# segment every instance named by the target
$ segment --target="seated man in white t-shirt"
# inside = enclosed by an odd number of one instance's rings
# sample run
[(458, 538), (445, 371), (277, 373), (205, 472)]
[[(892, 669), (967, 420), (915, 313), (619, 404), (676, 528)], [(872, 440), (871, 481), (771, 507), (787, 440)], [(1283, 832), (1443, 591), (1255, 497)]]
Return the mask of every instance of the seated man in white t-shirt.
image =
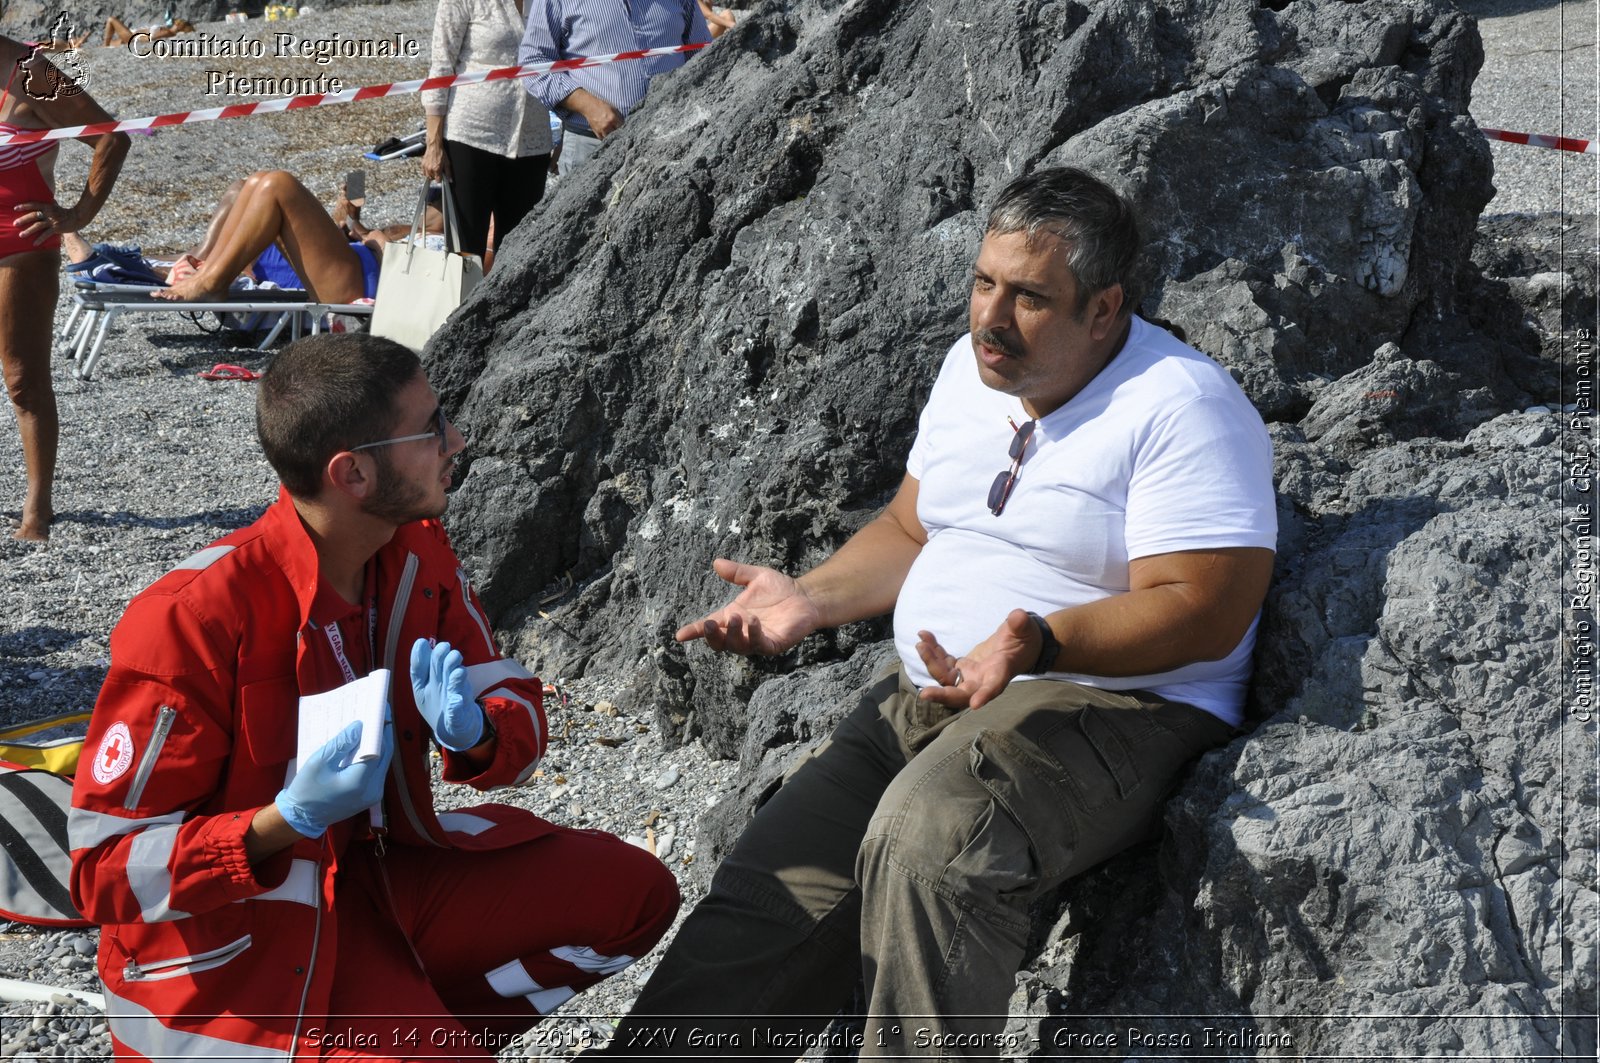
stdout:
[[(992, 210), (973, 276), (969, 334), (951, 348), (925, 407), (901, 487), (886, 509), (822, 564), (797, 579), (763, 567), (716, 560), (717, 574), (744, 589), (732, 603), (677, 632), (731, 653), (782, 654), (812, 631), (893, 610), (899, 661), (762, 807), (652, 976), (609, 1051), (622, 1057), (677, 1050), (663, 1023), (698, 1026), (706, 1052), (795, 1057), (850, 997), (860, 970), (870, 1006), (861, 1056), (996, 1056), (1029, 929), (1029, 905), (1039, 894), (1146, 836), (1177, 773), (1197, 754), (1226, 741), (1240, 720), (1259, 611), (1273, 568), (1276, 527), (1270, 442), (1260, 417), (1225, 369), (1134, 313), (1138, 226), (1129, 204), (1082, 170), (1051, 168), (1012, 182)], [(761, 1021), (709, 1023), (703, 1015), (749, 1015)]]

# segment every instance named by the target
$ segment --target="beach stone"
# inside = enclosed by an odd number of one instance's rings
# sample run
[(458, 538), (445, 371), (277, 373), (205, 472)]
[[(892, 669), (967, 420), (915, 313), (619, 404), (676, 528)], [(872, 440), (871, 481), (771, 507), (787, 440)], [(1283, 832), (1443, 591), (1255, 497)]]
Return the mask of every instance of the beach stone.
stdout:
[(511, 653), (551, 674), (616, 673), (630, 677), (616, 704), (741, 765), (739, 787), (704, 814), (694, 869), (708, 876), (753, 812), (892, 654), (883, 620), (818, 634), (781, 659), (745, 661), (674, 642), (674, 631), (730, 597), (709, 564), (718, 555), (804, 571), (875, 514), (896, 489), (934, 369), (964, 325), (966, 292), (986, 205), (1013, 175), (1041, 164), (1080, 163), (1112, 178), (1144, 209), (1153, 232), (1143, 310), (1173, 320), (1239, 380), (1270, 423), (1279, 501), (1279, 563), (1262, 621), (1247, 732), (1198, 762), (1170, 802), (1161, 833), (1046, 898), (1014, 1003), (1047, 1055), (1103, 1033), (1127, 1056), (1188, 1043), (1195, 1053), (1516, 1058), (1595, 1050), (1595, 836), (1564, 809), (1595, 807), (1593, 720), (1563, 700), (1562, 636), (1594, 612), (1559, 594), (1573, 551), (1593, 548), (1594, 483), (1557, 474), (1595, 457), (1589, 431), (1527, 408), (1563, 404), (1561, 327), (1595, 304), (1594, 270), (1560, 251), (1592, 246), (1592, 218), (1477, 225), (1491, 192), (1488, 148), (1466, 112), (1482, 51), (1473, 21), (1442, 0), (1327, 2), (1044, 0), (988, 8), (946, 0), (765, 3), (682, 71), (661, 80), (621, 132), (509, 236), (494, 269), (423, 355), (447, 406), (473, 427), (473, 450), (449, 517), (453, 536)]

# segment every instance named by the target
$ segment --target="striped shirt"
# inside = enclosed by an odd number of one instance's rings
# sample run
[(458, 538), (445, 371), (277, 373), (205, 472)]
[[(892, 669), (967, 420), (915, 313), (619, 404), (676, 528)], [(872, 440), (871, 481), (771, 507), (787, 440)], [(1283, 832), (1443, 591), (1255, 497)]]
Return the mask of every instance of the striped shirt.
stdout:
[[(709, 42), (710, 34), (696, 0), (528, 0), (526, 27), (517, 59), (523, 65), (640, 49)], [(562, 118), (566, 128), (591, 136), (586, 119), (560, 105), (575, 90), (582, 87), (627, 116), (644, 98), (650, 78), (682, 65), (687, 56), (677, 55), (610, 64), (585, 70), (556, 72), (527, 79), (528, 90)]]
[[(29, 143), (11, 143), (0, 146), (0, 171), (17, 168), (36, 159), (58, 147), (58, 141), (38, 141)], [(22, 127), (0, 121), (0, 134), (10, 134), (35, 131), (37, 127)]]

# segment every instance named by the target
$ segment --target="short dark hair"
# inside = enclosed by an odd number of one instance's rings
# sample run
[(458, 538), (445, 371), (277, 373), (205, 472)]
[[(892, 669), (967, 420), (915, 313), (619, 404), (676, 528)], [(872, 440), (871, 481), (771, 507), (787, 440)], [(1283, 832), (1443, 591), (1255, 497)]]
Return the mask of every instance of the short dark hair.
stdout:
[(266, 457), (291, 495), (311, 499), (321, 492), (325, 464), (335, 453), (390, 436), (397, 420), (396, 396), (423, 371), (414, 351), (396, 342), (367, 334), (317, 334), (291, 343), (272, 360), (261, 379), (257, 397), (256, 418), (258, 437)]
[(986, 233), (1002, 235), (1023, 231), (1030, 240), (1043, 231), (1059, 236), (1069, 245), (1067, 264), (1079, 286), (1076, 312), (1082, 312), (1094, 294), (1118, 284), (1124, 295), (1122, 314), (1131, 314), (1142, 297), (1137, 273), (1143, 241), (1139, 219), (1131, 203), (1108, 185), (1084, 170), (1072, 167), (1040, 169), (1011, 181), (1002, 191), (989, 212)]

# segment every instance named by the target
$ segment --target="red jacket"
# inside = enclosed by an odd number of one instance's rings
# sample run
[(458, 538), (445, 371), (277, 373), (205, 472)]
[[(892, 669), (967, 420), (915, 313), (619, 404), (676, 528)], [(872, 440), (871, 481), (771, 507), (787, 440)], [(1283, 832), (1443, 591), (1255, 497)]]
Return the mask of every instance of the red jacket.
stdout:
[(389, 696), (397, 746), (383, 800), (389, 843), (483, 850), (519, 843), (554, 829), (530, 813), (496, 804), (435, 814), (429, 778), (429, 730), (415, 707), (408, 676), (409, 649), (419, 636), (447, 640), (462, 652), (473, 688), (499, 735), (492, 764), (478, 775), (457, 755), (444, 752), (444, 778), (484, 789), (526, 781), (546, 747), (540, 683), (513, 661), (501, 658), (479, 604), (439, 524), (428, 520), (403, 526), (376, 557), (375, 629), (361, 621), (371, 608), (352, 607), (321, 581), (314, 547), (286, 494), (261, 519), (188, 559), (134, 598), (112, 635), (110, 668), (95, 709), (75, 787), (69, 829), (73, 854), (72, 897), (85, 916), (102, 925), (98, 965), (118, 1055), (136, 1058), (288, 1057), (306, 1016), (326, 1015), (338, 929), (333, 880), (344, 847), (370, 830), (365, 814), (338, 824), (321, 839), (303, 840), (252, 869), (242, 839), (255, 812), (276, 799), (295, 755), (298, 697), (339, 686), (346, 680), (326, 627), (346, 613), (344, 648), (359, 673), (371, 650), (394, 674)]

